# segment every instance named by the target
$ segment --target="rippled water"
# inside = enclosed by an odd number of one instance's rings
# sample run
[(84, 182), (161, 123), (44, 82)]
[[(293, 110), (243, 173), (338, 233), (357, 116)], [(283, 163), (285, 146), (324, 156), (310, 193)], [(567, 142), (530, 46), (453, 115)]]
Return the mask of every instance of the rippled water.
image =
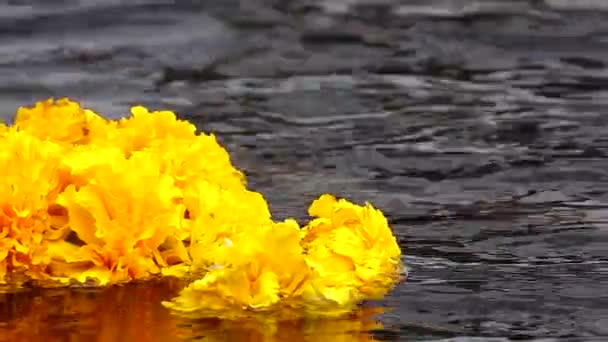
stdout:
[[(276, 216), (304, 218), (307, 205), (320, 193), (331, 192), (359, 201), (369, 200), (388, 214), (403, 249), (411, 277), (380, 304), (393, 310), (378, 316), (385, 327), (359, 334), (349, 333), (356, 324), (369, 324), (363, 317), (340, 323), (324, 322), (305, 329), (300, 325), (282, 327), (278, 336), (299, 340), (376, 340), (498, 341), (534, 339), (541, 341), (599, 341), (608, 336), (608, 121), (604, 107), (608, 102), (608, 6), (604, 0), (431, 0), (262, 0), (236, 1), (0, 0), (0, 111), (8, 121), (17, 106), (50, 96), (70, 96), (111, 117), (124, 116), (132, 103), (174, 110), (206, 131), (215, 132), (249, 176), (251, 185), (267, 197)], [(172, 288), (156, 285), (71, 293), (47, 291), (0, 295), (0, 338), (13, 341), (58, 340), (157, 341), (205, 338), (212, 340), (263, 340), (255, 329), (216, 322), (183, 323), (168, 315), (157, 302), (172, 296)]]

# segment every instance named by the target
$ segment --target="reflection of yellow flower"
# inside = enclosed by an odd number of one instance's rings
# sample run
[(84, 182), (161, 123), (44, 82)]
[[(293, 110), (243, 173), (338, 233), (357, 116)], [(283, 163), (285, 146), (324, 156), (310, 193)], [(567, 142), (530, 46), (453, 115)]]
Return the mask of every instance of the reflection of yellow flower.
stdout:
[(178, 289), (179, 284), (153, 280), (144, 284), (132, 284), (101, 289), (74, 290), (70, 289), (57, 289), (32, 292), (27, 291), (11, 294), (0, 294), (0, 305), (3, 309), (3, 323), (0, 327), (0, 341), (17, 341), (40, 342), (59, 340), (70, 340), (79, 341), (88, 338), (101, 342), (110, 342), (126, 340), (148, 342), (154, 341), (173, 342), (203, 338), (204, 341), (280, 342), (284, 341), (303, 342), (317, 342), (334, 341), (338, 342), (375, 341), (370, 332), (382, 327), (375, 316), (382, 311), (374, 308), (361, 308), (340, 319), (305, 319), (282, 322), (261, 322), (249, 319), (235, 320), (223, 320), (215, 319), (193, 320), (172, 315), (158, 303), (174, 294)]
[(368, 342), (377, 341), (372, 336), (371, 331), (383, 328), (382, 324), (374, 317), (383, 311), (377, 308), (360, 308), (340, 318), (307, 318), (284, 321), (260, 320), (248, 318), (233, 320), (205, 319), (201, 320), (187, 320), (183, 322), (188, 325), (189, 329), (182, 331), (178, 331), (180, 337), (188, 339), (193, 336), (205, 336), (205, 340), (210, 342), (223, 341), (280, 342), (284, 341), (305, 342), (327, 341), (346, 342)]
[(66, 288), (44, 289), (33, 291), (24, 291), (8, 294), (0, 293), (0, 307), (2, 307), (2, 324), (0, 324), (0, 341), (19, 341), (36, 342), (59, 341), (77, 341), (90, 340), (98, 342), (131, 341), (145, 342), (162, 341), (184, 341), (178, 335), (185, 330), (177, 326), (183, 320), (172, 317), (166, 309), (161, 306), (160, 302), (175, 293), (181, 285), (172, 282), (152, 280), (143, 284), (130, 284), (100, 289), (74, 289)]

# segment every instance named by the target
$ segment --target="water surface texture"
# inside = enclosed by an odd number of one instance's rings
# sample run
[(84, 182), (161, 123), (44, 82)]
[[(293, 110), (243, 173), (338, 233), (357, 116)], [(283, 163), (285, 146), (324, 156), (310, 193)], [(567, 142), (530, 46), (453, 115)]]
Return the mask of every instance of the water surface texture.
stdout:
[[(307, 205), (321, 193), (330, 192), (360, 202), (368, 200), (386, 212), (402, 247), (411, 277), (379, 304), (393, 310), (379, 316), (384, 326), (353, 336), (348, 324), (320, 322), (321, 327), (287, 326), (281, 340), (480, 341), (536, 340), (541, 341), (601, 341), (608, 336), (608, 115), (608, 3), (603, 0), (317, 0), (213, 0), (203, 1), (35, 0), (5, 1), (0, 1), (0, 113), (9, 122), (16, 107), (51, 96), (69, 96), (112, 118), (127, 115), (130, 104), (171, 109), (197, 124), (202, 130), (216, 133), (249, 178), (250, 186), (266, 195), (275, 216), (305, 219)], [(174, 294), (173, 288), (158, 284), (97, 291), (30, 291), (0, 296), (0, 339), (15, 341), (164, 341), (197, 339), (243, 341), (262, 341), (258, 332), (217, 322), (184, 323), (169, 315), (158, 303)], [(304, 337), (292, 332), (313, 331)]]

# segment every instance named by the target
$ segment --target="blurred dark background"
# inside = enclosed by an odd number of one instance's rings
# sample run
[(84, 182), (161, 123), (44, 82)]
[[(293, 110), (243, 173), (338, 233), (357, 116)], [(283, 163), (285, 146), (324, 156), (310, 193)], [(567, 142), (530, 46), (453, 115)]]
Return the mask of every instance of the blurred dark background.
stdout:
[[(252, 188), (266, 195), (276, 217), (305, 218), (309, 202), (327, 191), (360, 202), (369, 200), (387, 214), (402, 246), (411, 277), (381, 303), (394, 309), (381, 317), (386, 326), (372, 335), (379, 340), (437, 340), (462, 336), (462, 341), (497, 341), (542, 339), (586, 341), (608, 335), (608, 182), (608, 116), (608, 1), (602, 0), (269, 0), (131, 1), (109, 0), (0, 1), (0, 113), (9, 122), (16, 108), (50, 96), (68, 96), (109, 117), (125, 116), (133, 103), (171, 110), (196, 123), (201, 130), (216, 133), (248, 176)], [(59, 312), (57, 320), (79, 319)], [(10, 300), (1, 304), (19, 306)], [(12, 329), (4, 322), (0, 329)]]

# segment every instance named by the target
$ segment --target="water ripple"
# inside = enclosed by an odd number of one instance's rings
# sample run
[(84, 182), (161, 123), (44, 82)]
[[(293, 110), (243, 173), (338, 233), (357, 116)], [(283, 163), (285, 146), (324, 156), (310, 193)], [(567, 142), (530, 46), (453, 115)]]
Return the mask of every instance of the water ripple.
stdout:
[(70, 96), (111, 117), (124, 116), (133, 103), (172, 109), (207, 131), (214, 132), (249, 178), (249, 184), (269, 198), (274, 216), (306, 219), (305, 207), (320, 193), (331, 192), (361, 202), (368, 201), (383, 209), (395, 230), (409, 269), (408, 280), (382, 302), (395, 310), (382, 316), (385, 328), (373, 333), (379, 340), (494, 341), (592, 341), (608, 335), (605, 288), (608, 284), (608, 141), (606, 109), (608, 77), (608, 12), (603, 0), (433, 1), (380, 0), (206, 1), (27, 1), (0, 1), (0, 109), (7, 122), (16, 107), (47, 96)]

